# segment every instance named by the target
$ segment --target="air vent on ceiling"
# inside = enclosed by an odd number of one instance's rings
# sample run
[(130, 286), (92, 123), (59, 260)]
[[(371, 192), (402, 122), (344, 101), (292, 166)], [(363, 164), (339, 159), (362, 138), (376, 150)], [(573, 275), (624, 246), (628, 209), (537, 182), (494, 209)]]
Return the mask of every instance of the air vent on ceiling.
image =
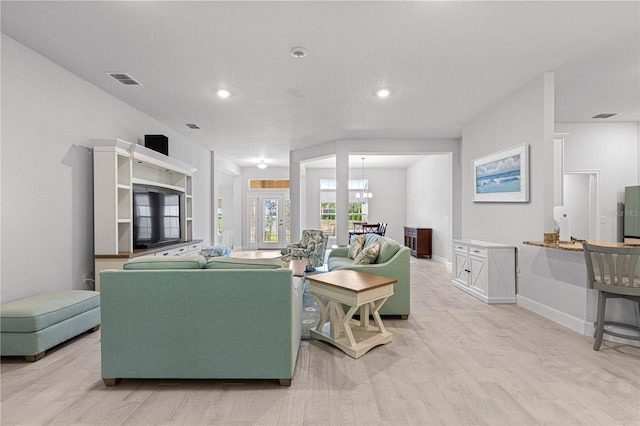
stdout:
[(142, 85), (132, 77), (129, 75), (125, 73), (107, 73), (107, 74), (121, 83), (125, 85)]
[(592, 119), (606, 119), (610, 118), (619, 114), (620, 113), (600, 113), (602, 114), (598, 114), (592, 117)]
[(198, 125), (194, 123), (186, 123), (185, 125), (191, 129), (200, 129), (202, 128)]

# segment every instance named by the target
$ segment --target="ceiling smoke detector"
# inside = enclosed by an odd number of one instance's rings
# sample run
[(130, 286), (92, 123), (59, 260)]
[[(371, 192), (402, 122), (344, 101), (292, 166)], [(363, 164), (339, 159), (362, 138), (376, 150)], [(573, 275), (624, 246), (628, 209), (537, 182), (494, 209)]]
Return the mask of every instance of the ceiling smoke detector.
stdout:
[(121, 83), (125, 85), (141, 85), (141, 83), (140, 83), (132, 77), (126, 73), (107, 73), (107, 75), (108, 75)]
[(619, 114), (620, 113), (600, 113), (602, 114), (598, 114), (592, 117), (592, 119), (606, 119), (610, 118)]
[(307, 50), (301, 47), (295, 47), (290, 50), (290, 52), (291, 56), (295, 58), (303, 58), (307, 56)]

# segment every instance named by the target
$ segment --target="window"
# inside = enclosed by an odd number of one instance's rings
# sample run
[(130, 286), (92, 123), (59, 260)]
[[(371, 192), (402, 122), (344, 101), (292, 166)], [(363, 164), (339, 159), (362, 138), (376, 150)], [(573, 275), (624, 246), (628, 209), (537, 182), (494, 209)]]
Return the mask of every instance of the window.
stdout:
[[(320, 208), (321, 228), (326, 234), (335, 236), (336, 209), (336, 180), (320, 179)], [(348, 208), (349, 220), (349, 229), (353, 229), (353, 222), (366, 222), (368, 212), (367, 205), (360, 202), (355, 201), (355, 192), (362, 191), (368, 181), (359, 179), (349, 180), (349, 203)]]
[(222, 206), (222, 199), (220, 198), (218, 199), (217, 218), (217, 227), (216, 225), (218, 235), (222, 235), (223, 228), (223, 224), (222, 213), (223, 215)]
[(138, 238), (141, 240), (150, 240), (152, 236), (151, 204), (148, 194), (140, 193), (135, 195), (136, 197), (135, 203), (138, 210), (138, 220), (136, 224), (138, 231)]
[(290, 186), (290, 180), (263, 180), (249, 179), (249, 189), (288, 189)]
[(176, 239), (180, 238), (180, 225), (179, 221), (180, 217), (179, 212), (179, 196), (175, 195), (168, 195), (164, 197), (164, 238), (171, 239)]

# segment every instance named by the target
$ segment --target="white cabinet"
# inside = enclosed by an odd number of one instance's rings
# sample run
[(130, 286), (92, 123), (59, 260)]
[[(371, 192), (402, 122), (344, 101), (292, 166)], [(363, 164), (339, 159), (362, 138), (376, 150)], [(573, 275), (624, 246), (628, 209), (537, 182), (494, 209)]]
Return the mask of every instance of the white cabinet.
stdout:
[(475, 240), (453, 240), (453, 285), (462, 290), (487, 303), (516, 303), (515, 247)]
[(179, 256), (196, 255), (201, 252), (201, 242), (192, 242), (186, 245), (182, 245), (165, 250), (158, 251), (152, 254), (158, 256)]

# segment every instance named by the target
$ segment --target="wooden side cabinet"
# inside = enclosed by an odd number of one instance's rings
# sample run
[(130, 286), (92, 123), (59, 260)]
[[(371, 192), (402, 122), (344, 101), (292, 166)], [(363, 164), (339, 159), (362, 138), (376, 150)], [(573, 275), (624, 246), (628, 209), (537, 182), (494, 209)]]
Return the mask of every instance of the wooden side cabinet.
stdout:
[(424, 228), (410, 227), (404, 226), (404, 245), (410, 248), (412, 257), (425, 257), (432, 258), (432, 228)]

